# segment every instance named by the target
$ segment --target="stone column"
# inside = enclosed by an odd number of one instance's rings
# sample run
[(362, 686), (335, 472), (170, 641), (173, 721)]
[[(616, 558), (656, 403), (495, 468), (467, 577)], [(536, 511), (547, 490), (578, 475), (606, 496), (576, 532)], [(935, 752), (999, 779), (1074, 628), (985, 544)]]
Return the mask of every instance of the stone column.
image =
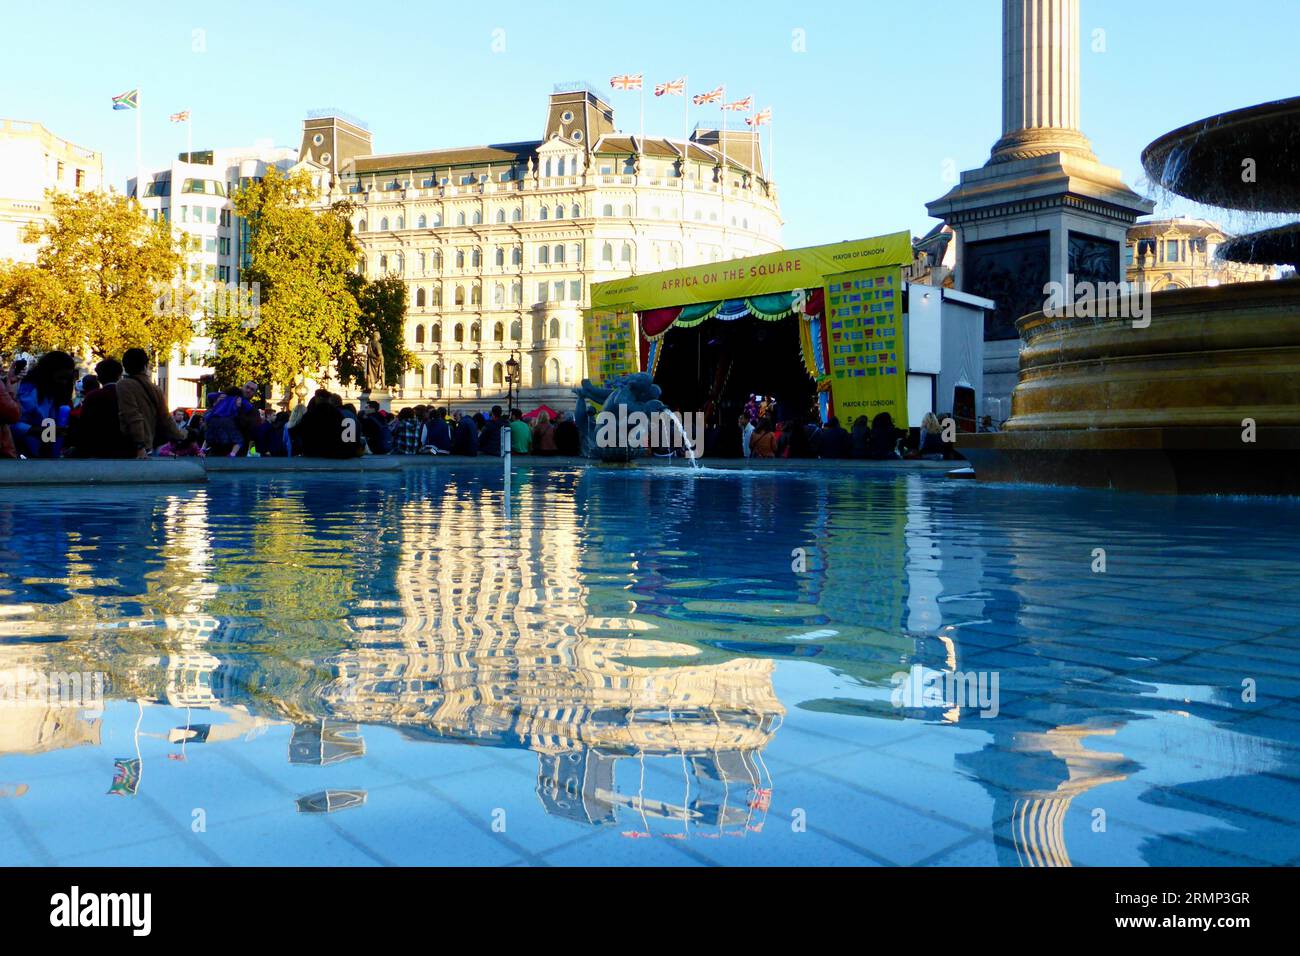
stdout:
[(1094, 158), (1088, 141), (1079, 130), (1079, 0), (1003, 0), (1003, 136), (994, 146), (990, 164), (1062, 152)]

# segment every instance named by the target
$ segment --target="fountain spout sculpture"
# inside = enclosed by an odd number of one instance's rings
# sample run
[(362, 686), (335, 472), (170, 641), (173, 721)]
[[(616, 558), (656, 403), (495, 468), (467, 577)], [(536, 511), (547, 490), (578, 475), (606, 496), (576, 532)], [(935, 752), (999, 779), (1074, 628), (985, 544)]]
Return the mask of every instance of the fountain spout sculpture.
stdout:
[[(615, 421), (628, 422), (632, 413), (641, 412), (651, 421), (656, 415), (668, 412), (667, 406), (659, 398), (661, 390), (647, 373), (635, 373), (611, 379), (605, 387), (595, 385), (585, 378), (580, 387), (572, 389), (578, 400), (575, 416), (581, 439), (581, 450), (584, 457), (611, 462), (627, 462), (646, 454), (648, 448), (642, 443), (601, 440), (599, 415), (606, 412), (615, 417)], [(620, 439), (627, 436), (627, 427), (604, 430), (607, 437), (612, 433)]]

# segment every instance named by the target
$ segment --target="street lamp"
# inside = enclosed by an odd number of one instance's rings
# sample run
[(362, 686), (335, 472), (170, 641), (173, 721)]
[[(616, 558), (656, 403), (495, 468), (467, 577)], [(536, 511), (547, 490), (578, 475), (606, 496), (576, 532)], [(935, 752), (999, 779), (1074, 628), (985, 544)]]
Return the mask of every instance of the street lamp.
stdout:
[(518, 379), (520, 364), (513, 353), (505, 363), (506, 367), (506, 379), (508, 387), (508, 411), (513, 411), (515, 403), (515, 384)]

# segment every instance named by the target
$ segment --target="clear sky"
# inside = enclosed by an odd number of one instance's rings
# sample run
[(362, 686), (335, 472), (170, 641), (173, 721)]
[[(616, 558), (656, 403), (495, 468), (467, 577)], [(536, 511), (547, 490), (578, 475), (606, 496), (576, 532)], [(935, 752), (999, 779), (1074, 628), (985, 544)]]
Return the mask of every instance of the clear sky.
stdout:
[[(555, 82), (583, 80), (607, 92), (623, 130), (639, 128), (638, 94), (608, 91), (611, 74), (644, 71), (647, 84), (689, 74), (692, 91), (726, 83), (730, 98), (750, 95), (774, 110), (774, 175), (781, 192), (788, 247), (932, 226), (923, 204), (947, 191), (946, 173), (982, 164), (1000, 131), (1000, 4), (995, 0), (807, 0), (797, 3), (751, 0), (741, 3), (626, 2), (366, 3), (225, 0), (220, 3), (7, 1), (0, 30), (0, 116), (41, 121), (59, 135), (105, 153), (109, 181), (120, 187), (134, 167), (134, 115), (110, 109), (113, 94), (142, 88), (145, 166), (162, 164), (186, 146), (184, 128), (168, 123), (168, 113), (192, 109), (196, 147), (248, 145), (262, 139), (296, 147), (306, 110), (329, 105), (366, 119), (381, 153), (541, 137), (547, 96)], [(1251, 6), (1216, 0), (1141, 5), (1130, 0), (1083, 0), (1082, 124), (1100, 158), (1141, 189), (1139, 151), (1161, 133), (1214, 112), (1299, 93), (1300, 0), (1275, 0)], [(646, 94), (646, 131), (680, 137), (683, 125), (681, 100)], [(720, 112), (692, 109), (692, 121), (718, 122)], [(1190, 204), (1176, 200), (1156, 214), (1195, 212)], [(1104, 30), (1104, 52), (1093, 52), (1093, 30)]]

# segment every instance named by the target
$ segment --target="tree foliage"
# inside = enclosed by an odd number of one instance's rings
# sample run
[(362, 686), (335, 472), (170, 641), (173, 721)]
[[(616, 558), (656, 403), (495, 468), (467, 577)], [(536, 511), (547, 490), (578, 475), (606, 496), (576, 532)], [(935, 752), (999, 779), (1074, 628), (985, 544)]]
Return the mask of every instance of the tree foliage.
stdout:
[(407, 309), (407, 285), (399, 276), (389, 275), (370, 282), (359, 274), (350, 275), (350, 284), (361, 311), (356, 334), (336, 356), (337, 377), (344, 384), (365, 386), (365, 360), (368, 344), (374, 331), (379, 331), (385, 366), (385, 384), (390, 387), (398, 385), (403, 372), (414, 364), (414, 355), (404, 347), (405, 316)]
[(168, 355), (175, 345), (187, 342), (193, 331), (190, 318), (183, 310), (160, 307), (160, 292), (180, 282), (184, 260), (179, 241), (166, 221), (151, 221), (133, 199), (112, 193), (90, 192), (71, 194), (49, 191), (50, 219), (27, 227), (25, 240), (40, 243), (35, 263), (0, 263), (0, 340), (12, 349), (38, 353), (54, 349), (76, 352), (86, 349), (99, 356), (118, 355), (128, 347), (141, 347), (156, 355)]
[(319, 209), (317, 192), (305, 170), (286, 175), (271, 167), (264, 178), (238, 191), (233, 198), (237, 214), (249, 223), (248, 266), (241, 272), (241, 283), (256, 284), (255, 307), (252, 317), (230, 310), (207, 315), (207, 330), (214, 342), (214, 368), (218, 382), (226, 385), (251, 380), (290, 385), (302, 375), (324, 379), (332, 360), (355, 339), (361, 314), (348, 277), (358, 258), (345, 206)]

